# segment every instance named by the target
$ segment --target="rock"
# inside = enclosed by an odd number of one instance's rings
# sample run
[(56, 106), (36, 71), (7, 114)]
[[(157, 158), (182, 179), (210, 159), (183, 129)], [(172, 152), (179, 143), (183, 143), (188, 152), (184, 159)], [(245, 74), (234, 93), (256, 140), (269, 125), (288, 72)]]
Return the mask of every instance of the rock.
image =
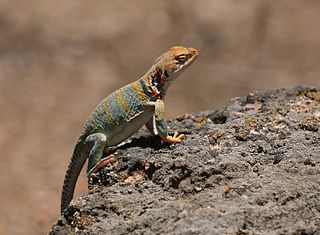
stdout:
[(186, 137), (182, 144), (169, 145), (164, 143), (157, 137), (149, 137), (146, 131), (142, 130), (127, 143), (114, 152), (114, 161), (108, 166), (100, 171), (90, 185), (91, 192), (74, 200), (57, 223), (53, 225), (49, 234), (237, 234), (318, 234), (320, 226), (320, 155), (319, 112), (320, 108), (319, 89), (300, 87), (292, 89), (280, 89), (264, 92), (254, 92), (242, 99), (236, 98), (226, 107), (218, 110), (184, 115), (168, 123), (172, 129), (184, 132)]

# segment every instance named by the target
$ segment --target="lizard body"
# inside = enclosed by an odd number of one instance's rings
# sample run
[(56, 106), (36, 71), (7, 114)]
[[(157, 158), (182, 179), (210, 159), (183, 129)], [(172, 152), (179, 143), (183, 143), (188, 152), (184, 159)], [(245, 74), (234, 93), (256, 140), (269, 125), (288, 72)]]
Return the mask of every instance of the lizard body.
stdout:
[(64, 179), (61, 200), (61, 214), (69, 204), (72, 199), (77, 179), (86, 160), (88, 157), (88, 162), (87, 175), (89, 176), (94, 173), (103, 166), (102, 152), (109, 150), (108, 148), (116, 146), (128, 138), (144, 125), (153, 133), (157, 132), (163, 141), (171, 143), (180, 142), (184, 135), (180, 135), (176, 132), (173, 136), (168, 135), (167, 124), (164, 116), (165, 108), (163, 100), (168, 88), (172, 81), (192, 63), (198, 55), (198, 50), (191, 48), (187, 48), (180, 46), (176, 46), (171, 48), (157, 59), (147, 73), (141, 78), (115, 91), (100, 102), (87, 119), (76, 145)]

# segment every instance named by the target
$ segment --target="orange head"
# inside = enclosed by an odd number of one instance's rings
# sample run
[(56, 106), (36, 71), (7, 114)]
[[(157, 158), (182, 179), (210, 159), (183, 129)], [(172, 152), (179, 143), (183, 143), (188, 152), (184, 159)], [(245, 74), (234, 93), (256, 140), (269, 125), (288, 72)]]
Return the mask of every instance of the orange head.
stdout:
[(189, 67), (199, 54), (197, 50), (193, 48), (188, 48), (180, 46), (172, 46), (168, 51), (164, 53), (159, 57), (156, 60), (151, 68), (148, 73), (152, 78), (152, 82), (155, 87), (165, 96), (167, 89), (173, 80), (179, 75), (188, 67)]
[(166, 70), (168, 78), (173, 76), (175, 77), (188, 67), (195, 60), (199, 54), (197, 50), (193, 48), (188, 48), (180, 46), (172, 46), (168, 51), (164, 53), (155, 61), (154, 65), (163, 70)]

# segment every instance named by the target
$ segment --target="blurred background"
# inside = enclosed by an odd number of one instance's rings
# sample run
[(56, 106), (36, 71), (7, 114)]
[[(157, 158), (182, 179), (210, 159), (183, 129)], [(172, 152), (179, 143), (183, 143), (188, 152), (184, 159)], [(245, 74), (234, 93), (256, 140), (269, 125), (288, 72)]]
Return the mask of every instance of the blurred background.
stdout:
[[(60, 192), (65, 171), (76, 141), (86, 118), (99, 101), (114, 90), (142, 76), (157, 57), (173, 45), (183, 45), (197, 48), (201, 56), (171, 87), (166, 98), (167, 117), (171, 118), (189, 112), (216, 108), (226, 105), (232, 97), (244, 95), (253, 90), (262, 90), (300, 85), (320, 87), (320, 30), (319, 23), (320, 1), (314, 0), (303, 1), (253, 0), (204, 0), (196, 1), (188, 0), (162, 1), (136, 0), (129, 1), (119, 0), (98, 1), (80, 0), (65, 1), (61, 0), (0, 0), (0, 188), (0, 234), (46, 234), (59, 215)], [(86, 178), (83, 173), (78, 185), (76, 195), (86, 192)]]

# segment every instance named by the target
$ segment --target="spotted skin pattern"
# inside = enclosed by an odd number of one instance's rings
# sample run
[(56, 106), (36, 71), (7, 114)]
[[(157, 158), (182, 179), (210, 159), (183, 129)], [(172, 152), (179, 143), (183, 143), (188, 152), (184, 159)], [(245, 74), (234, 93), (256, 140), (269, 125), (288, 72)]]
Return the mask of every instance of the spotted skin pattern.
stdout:
[(86, 160), (88, 158), (87, 176), (89, 177), (99, 169), (104, 166), (103, 152), (108, 152), (108, 149), (116, 146), (131, 136), (144, 125), (153, 133), (158, 133), (163, 141), (171, 143), (179, 143), (185, 136), (176, 132), (172, 137), (168, 133), (165, 117), (165, 106), (163, 100), (170, 85), (175, 79), (180, 74), (197, 58), (198, 52), (196, 49), (179, 46), (174, 46), (160, 56), (154, 63), (146, 74), (141, 78), (115, 91), (101, 101), (88, 118), (84, 126), (74, 150), (72, 157), (66, 172), (62, 190), (61, 201), (61, 214), (66, 208), (72, 199), (77, 179)]

